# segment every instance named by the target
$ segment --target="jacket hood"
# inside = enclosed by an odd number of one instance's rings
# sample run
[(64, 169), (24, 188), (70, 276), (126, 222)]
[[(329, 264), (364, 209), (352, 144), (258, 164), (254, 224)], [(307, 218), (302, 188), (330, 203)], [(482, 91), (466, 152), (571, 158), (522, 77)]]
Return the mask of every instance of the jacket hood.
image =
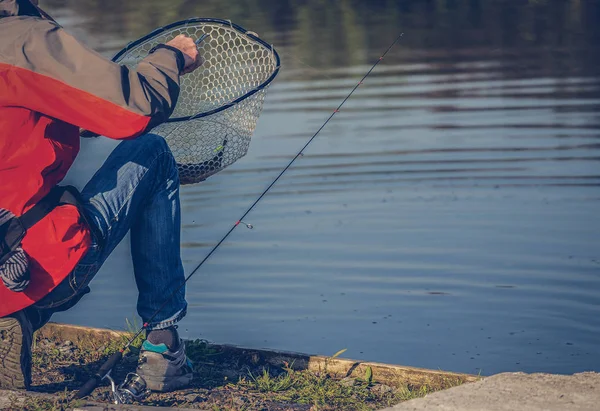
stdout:
[(0, 0), (0, 18), (4, 17), (19, 16), (27, 16), (44, 17), (47, 15), (44, 12), (28, 0)]

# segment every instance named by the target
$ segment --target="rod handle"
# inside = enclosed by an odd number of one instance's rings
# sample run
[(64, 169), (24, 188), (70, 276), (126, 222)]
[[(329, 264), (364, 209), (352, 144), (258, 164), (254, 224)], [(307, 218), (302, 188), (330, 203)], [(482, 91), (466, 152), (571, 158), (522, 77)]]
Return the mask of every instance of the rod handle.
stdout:
[(100, 382), (122, 359), (123, 353), (119, 351), (111, 355), (100, 368), (97, 373), (88, 380), (79, 390), (74, 397), (76, 399), (81, 399), (87, 396), (93, 392)]
[(74, 397), (74, 399), (81, 399), (91, 394), (98, 385), (100, 381), (100, 379), (95, 375), (88, 380), (77, 392)]

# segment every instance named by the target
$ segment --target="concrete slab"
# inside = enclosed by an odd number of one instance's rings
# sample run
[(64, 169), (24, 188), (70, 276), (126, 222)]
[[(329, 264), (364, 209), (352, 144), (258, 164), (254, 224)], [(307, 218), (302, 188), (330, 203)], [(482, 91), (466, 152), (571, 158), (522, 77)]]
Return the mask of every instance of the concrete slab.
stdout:
[(589, 372), (569, 376), (565, 375), (513, 373), (504, 373), (485, 378), (477, 382), (469, 383), (443, 391), (433, 393), (423, 398), (408, 401), (386, 409), (385, 411), (561, 411), (600, 411), (600, 374)]

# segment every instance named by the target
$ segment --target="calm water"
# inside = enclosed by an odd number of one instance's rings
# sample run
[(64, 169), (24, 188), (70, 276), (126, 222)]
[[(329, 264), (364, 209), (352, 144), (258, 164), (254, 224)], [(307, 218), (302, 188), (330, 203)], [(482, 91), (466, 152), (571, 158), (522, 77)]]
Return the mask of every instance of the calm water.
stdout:
[[(129, 1), (123, 10), (122, 2), (49, 0), (50, 10), (65, 27), (107, 56), (159, 25), (192, 16), (226, 17), (258, 33), (281, 51), (284, 68), (271, 90), (247, 157), (200, 185), (183, 187), (183, 256), (187, 272), (193, 268), (291, 159), (400, 30), (405, 38), (247, 219), (256, 229), (239, 228), (188, 284), (189, 314), (180, 327), (185, 336), (232, 344), (326, 354), (348, 347), (347, 357), (487, 375), (504, 371), (568, 373), (600, 369), (600, 220), (600, 70), (600, 3), (596, 1), (480, 1), (476, 0), (416, 1), (265, 1), (183, 2)], [(134, 316), (136, 295), (127, 242), (123, 242), (91, 285), (93, 292), (74, 310), (56, 317), (56, 321), (123, 329), (125, 318)], [(99, 139), (86, 141), (69, 181), (83, 185), (116, 143)]]

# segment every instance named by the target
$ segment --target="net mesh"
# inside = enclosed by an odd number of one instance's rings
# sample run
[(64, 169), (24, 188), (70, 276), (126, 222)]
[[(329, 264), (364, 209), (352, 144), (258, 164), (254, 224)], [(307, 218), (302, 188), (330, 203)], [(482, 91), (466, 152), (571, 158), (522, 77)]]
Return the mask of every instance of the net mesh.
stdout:
[(221, 170), (246, 154), (261, 111), (267, 90), (267, 86), (229, 107), (212, 114), (207, 113), (232, 103), (265, 84), (277, 70), (278, 59), (273, 48), (257, 41), (227, 22), (200, 21), (196, 22), (185, 22), (160, 32), (140, 43), (132, 45), (114, 61), (134, 68), (155, 45), (165, 43), (180, 34), (184, 34), (196, 40), (205, 34), (209, 35), (200, 44), (198, 49), (205, 62), (199, 69), (182, 77), (180, 96), (170, 120), (192, 117), (181, 121), (172, 121), (159, 125), (151, 131), (166, 139), (177, 161), (181, 184), (196, 183)]

